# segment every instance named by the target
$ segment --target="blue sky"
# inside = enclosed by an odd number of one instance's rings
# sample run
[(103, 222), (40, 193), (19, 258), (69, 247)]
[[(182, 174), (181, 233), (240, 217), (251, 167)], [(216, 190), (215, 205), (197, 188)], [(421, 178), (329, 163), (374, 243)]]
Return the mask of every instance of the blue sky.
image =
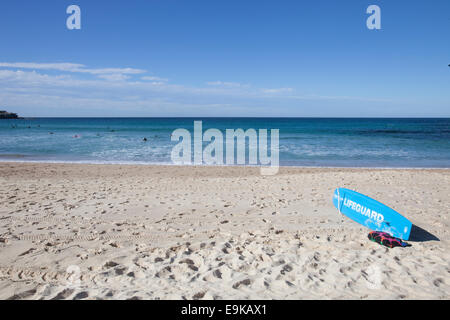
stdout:
[[(44, 0), (36, 1), (10, 0), (0, 2), (0, 107), (27, 116), (269, 116), (370, 117), (450, 117), (450, 1), (363, 0), (267, 1), (132, 0), (128, 1)], [(66, 7), (75, 3), (81, 8), (82, 30), (66, 29)], [(381, 8), (381, 30), (370, 30), (366, 27), (367, 7), (373, 3)]]

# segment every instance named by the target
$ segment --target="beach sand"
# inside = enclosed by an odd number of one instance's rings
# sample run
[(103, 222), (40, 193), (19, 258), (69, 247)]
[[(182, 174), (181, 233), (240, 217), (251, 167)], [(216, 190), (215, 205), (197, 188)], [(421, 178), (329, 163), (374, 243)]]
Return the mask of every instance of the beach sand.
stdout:
[[(0, 299), (336, 299), (450, 299), (450, 227), (449, 220), (450, 170), (282, 168), (276, 176), (260, 176), (258, 168), (58, 164), (30, 163), (0, 163)], [(331, 201), (334, 189), (339, 186), (353, 189), (377, 199), (403, 214), (422, 230), (416, 234), (411, 247), (389, 249), (367, 240), (369, 230), (338, 214)]]

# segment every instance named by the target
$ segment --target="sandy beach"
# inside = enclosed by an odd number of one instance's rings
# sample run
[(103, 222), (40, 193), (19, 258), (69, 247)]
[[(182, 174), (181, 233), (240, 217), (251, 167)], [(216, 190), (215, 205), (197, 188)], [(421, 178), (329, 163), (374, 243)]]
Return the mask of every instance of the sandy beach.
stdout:
[[(14, 163), (0, 163), (0, 299), (380, 299), (450, 299), (450, 221), (450, 169), (393, 169), (282, 168), (276, 176), (260, 176), (258, 168), (230, 167), (206, 167)], [(371, 196), (403, 214), (422, 230), (416, 233), (410, 247), (389, 249), (369, 241), (367, 237), (369, 230), (338, 214), (331, 201), (335, 187), (346, 187)]]

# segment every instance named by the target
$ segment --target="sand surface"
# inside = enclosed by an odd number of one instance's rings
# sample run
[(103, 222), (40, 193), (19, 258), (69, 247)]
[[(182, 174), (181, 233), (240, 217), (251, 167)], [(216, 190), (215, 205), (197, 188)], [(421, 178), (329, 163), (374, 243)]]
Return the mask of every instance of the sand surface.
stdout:
[[(450, 170), (328, 169), (282, 168), (276, 176), (260, 176), (258, 168), (53, 164), (21, 163), (0, 163), (0, 299), (331, 299), (357, 299), (402, 298), (411, 299), (450, 299), (450, 246), (449, 221)], [(403, 214), (423, 230), (417, 233), (411, 247), (388, 249), (367, 240), (368, 230), (344, 217), (343, 222), (331, 202), (334, 188), (339, 186), (357, 190), (379, 200)]]

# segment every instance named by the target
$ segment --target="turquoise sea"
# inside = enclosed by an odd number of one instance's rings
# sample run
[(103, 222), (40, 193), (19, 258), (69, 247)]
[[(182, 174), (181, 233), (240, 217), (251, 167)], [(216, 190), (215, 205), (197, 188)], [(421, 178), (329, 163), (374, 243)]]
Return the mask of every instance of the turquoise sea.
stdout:
[(178, 128), (185, 128), (193, 132), (194, 120), (203, 120), (203, 129), (216, 128), (225, 133), (225, 129), (280, 129), (280, 164), (288, 166), (351, 167), (411, 167), (450, 168), (450, 119), (411, 119), (303, 118), (63, 118), (34, 118), (17, 120), (0, 120), (0, 161), (31, 161), (54, 162), (165, 164), (171, 164), (170, 154), (173, 147), (178, 142), (172, 142), (170, 138), (173, 131)]

